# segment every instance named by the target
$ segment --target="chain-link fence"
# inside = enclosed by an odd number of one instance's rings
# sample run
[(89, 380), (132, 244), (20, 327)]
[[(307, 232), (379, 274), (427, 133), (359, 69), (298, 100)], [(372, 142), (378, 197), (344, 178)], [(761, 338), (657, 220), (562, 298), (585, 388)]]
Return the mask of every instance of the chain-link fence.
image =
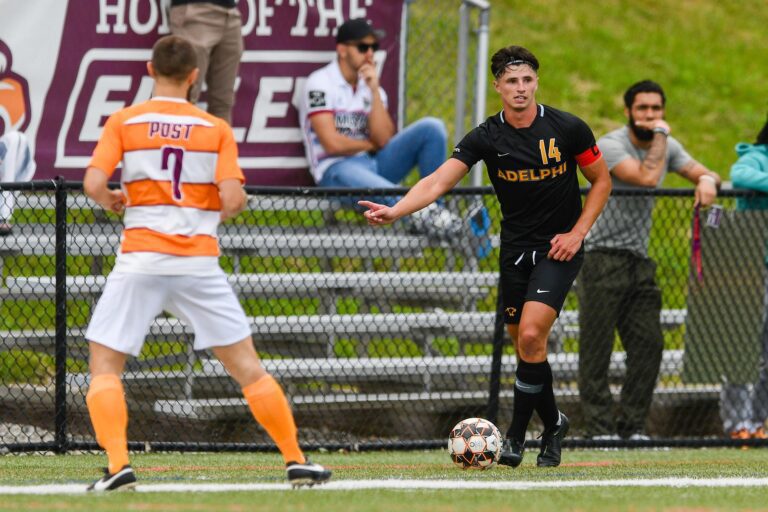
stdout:
[[(434, 116), (444, 120), (449, 134), (450, 144), (457, 142), (474, 126), (486, 118), (486, 112), (477, 112), (478, 101), (484, 107), (486, 91), (482, 87), (488, 82), (482, 78), (490, 77), (488, 57), (484, 55), (478, 63), (479, 51), (488, 46), (479, 47), (483, 30), (489, 30), (487, 24), (490, 11), (477, 6), (484, 2), (451, 0), (407, 0), (406, 4), (408, 16), (405, 60), (404, 64), (405, 94), (403, 124), (407, 125), (425, 116)], [(478, 79), (482, 90), (478, 96)], [(477, 71), (479, 66), (482, 71), (482, 77)]]
[[(490, 189), (457, 189), (438, 209), (385, 228), (371, 228), (350, 205), (362, 196), (383, 197), (372, 191), (294, 189), (249, 189), (249, 209), (220, 228), (221, 262), (248, 315), (256, 346), (266, 367), (285, 388), (297, 418), (302, 444), (323, 447), (441, 446), (450, 427), (463, 417), (491, 415), (504, 430), (510, 421), (515, 358), (505, 333), (501, 344), (500, 374), (491, 378), (497, 311), (499, 211)], [(95, 447), (84, 400), (89, 381), (84, 331), (114, 261), (121, 233), (120, 218), (93, 207), (76, 184), (40, 182), (20, 186), (10, 232), (0, 238), (2, 269), (0, 347), (0, 433), (5, 450), (60, 450)], [(693, 230), (691, 191), (661, 191), (656, 194), (650, 248), (662, 301), (659, 315), (663, 341), (659, 365), (640, 360), (641, 373), (651, 371), (652, 401), (642, 424), (652, 443), (728, 443), (723, 424), (748, 414), (740, 405), (758, 381), (764, 301), (764, 243), (768, 229), (768, 215), (762, 210), (737, 211), (733, 192), (720, 199), (725, 208), (718, 228), (708, 226), (702, 211), (700, 230)], [(165, 315), (154, 321), (140, 357), (130, 359), (124, 378), (130, 413), (129, 434), (133, 449), (266, 449), (272, 445), (252, 418), (239, 389), (209, 352), (191, 351), (192, 331), (177, 319)], [(549, 348), (559, 406), (572, 418), (572, 446), (591, 443), (579, 381), (580, 346), (583, 342), (580, 293), (587, 283), (583, 271), (550, 335)], [(626, 352), (616, 342), (605, 370), (614, 401), (620, 399), (620, 385), (633, 381)], [(594, 299), (608, 312), (610, 301), (621, 303), (618, 330), (644, 307), (616, 295)], [(478, 200), (485, 203), (491, 228), (483, 236), (484, 216)], [(767, 404), (758, 396), (753, 405), (758, 416)], [(597, 444), (635, 442), (602, 437)], [(702, 250), (690, 251), (694, 232)], [(695, 271), (700, 253), (701, 273)]]

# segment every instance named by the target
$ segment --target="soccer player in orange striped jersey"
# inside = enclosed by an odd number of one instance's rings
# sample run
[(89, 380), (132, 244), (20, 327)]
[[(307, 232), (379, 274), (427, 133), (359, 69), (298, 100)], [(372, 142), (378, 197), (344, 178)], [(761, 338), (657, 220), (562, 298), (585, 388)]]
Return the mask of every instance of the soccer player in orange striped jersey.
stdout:
[[(219, 248), (216, 234), (219, 222), (235, 216), (245, 207), (244, 177), (237, 163), (237, 149), (231, 129), (226, 123), (188, 103), (187, 96), (198, 75), (194, 46), (179, 36), (164, 36), (155, 44), (148, 72), (155, 81), (153, 99), (118, 111), (108, 119), (84, 178), (85, 193), (106, 210), (124, 214), (124, 228), (120, 251), (85, 335), (89, 341), (91, 382), (86, 400), (98, 444), (106, 450), (109, 464), (104, 476), (89, 487), (92, 492), (134, 488), (137, 479), (129, 463), (127, 444), (127, 407), (120, 377), (128, 354), (138, 356), (151, 322), (164, 310), (193, 326), (196, 350), (210, 349), (240, 386), (252, 413), (276, 443), (284, 459), (289, 482), (295, 486), (322, 483), (328, 480), (332, 472), (307, 460), (299, 446), (293, 414), (281, 387), (262, 367), (250, 334), (250, 325), (218, 262)], [(110, 190), (106, 184), (118, 164), (122, 162), (121, 190)]]

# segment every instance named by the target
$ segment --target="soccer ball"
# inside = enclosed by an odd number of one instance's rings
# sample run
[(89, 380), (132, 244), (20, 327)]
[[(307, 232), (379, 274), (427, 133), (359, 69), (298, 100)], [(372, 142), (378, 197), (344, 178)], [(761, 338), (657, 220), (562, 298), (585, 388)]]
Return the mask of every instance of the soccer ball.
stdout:
[(490, 421), (480, 418), (469, 418), (463, 420), (453, 427), (449, 435), (448, 450), (454, 464), (463, 469), (477, 469), (482, 470), (491, 468), (498, 462), (501, 452), (502, 439), (499, 429)]

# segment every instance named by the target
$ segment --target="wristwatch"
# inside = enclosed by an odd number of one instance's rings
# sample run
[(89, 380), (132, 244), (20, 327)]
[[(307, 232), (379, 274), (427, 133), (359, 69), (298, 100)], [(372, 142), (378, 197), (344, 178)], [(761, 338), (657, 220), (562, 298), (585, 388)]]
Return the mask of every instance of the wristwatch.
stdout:
[(664, 136), (668, 136), (670, 132), (669, 130), (663, 127), (659, 126), (652, 129), (653, 134), (654, 133), (660, 133), (664, 135)]

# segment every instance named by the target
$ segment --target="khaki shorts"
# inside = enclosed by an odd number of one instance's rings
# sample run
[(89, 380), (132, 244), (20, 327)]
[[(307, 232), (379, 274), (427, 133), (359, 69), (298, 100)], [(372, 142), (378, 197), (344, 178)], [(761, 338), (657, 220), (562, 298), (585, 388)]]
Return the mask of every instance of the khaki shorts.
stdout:
[(231, 345), (251, 335), (251, 328), (243, 310), (224, 273), (202, 276), (170, 276), (113, 272), (108, 277), (104, 291), (96, 306), (85, 336), (87, 340), (99, 343), (119, 352), (137, 356), (140, 352), (149, 329), (156, 317), (165, 310), (192, 327), (195, 334), (194, 349), (201, 350), (213, 347)]

